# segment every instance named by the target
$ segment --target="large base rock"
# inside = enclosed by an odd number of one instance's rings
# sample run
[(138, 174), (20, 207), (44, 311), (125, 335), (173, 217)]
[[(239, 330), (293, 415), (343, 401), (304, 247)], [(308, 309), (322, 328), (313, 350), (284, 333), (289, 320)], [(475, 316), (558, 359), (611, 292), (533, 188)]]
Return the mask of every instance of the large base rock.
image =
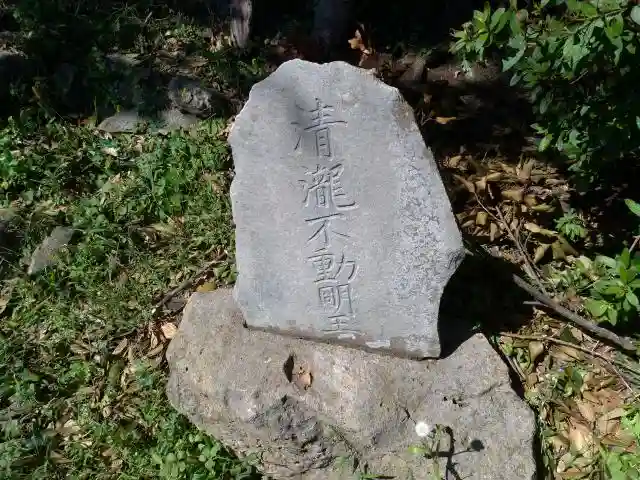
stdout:
[(521, 480), (534, 478), (535, 471), (532, 443), (534, 432), (534, 415), (510, 388), (507, 368), (482, 335), (473, 336), (446, 359), (420, 362), (369, 353), (356, 349), (295, 339), (246, 328), (229, 290), (194, 294), (187, 305), (179, 332), (170, 345), (167, 356), (171, 371), (167, 392), (171, 403), (200, 427), (241, 455), (258, 454), (265, 474), (278, 478), (321, 479), (355, 479), (353, 465), (366, 466), (369, 473), (400, 479), (432, 479), (433, 460), (410, 452), (411, 448), (425, 440), (416, 435), (416, 422), (446, 426), (439, 448), (440, 472), (446, 478)]

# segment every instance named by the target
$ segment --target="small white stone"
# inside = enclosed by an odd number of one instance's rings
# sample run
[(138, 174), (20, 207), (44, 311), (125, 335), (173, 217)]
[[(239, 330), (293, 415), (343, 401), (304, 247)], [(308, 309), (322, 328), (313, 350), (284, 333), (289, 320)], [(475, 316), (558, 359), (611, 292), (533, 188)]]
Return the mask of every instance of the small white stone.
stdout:
[(427, 437), (431, 435), (433, 431), (433, 427), (425, 422), (421, 421), (420, 421), (416, 423), (415, 427), (415, 431), (418, 436), (424, 438), (422, 437)]

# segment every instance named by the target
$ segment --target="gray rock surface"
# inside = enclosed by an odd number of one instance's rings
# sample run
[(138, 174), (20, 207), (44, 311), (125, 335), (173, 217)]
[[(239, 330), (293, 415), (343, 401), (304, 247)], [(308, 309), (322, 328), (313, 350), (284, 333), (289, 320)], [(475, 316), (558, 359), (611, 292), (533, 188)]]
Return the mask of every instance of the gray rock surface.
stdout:
[(151, 131), (163, 133), (179, 129), (188, 129), (199, 122), (198, 117), (184, 113), (175, 107), (158, 112), (157, 117), (144, 116), (133, 110), (123, 111), (104, 119), (97, 127), (100, 130), (111, 133), (134, 133), (149, 126)]
[(139, 115), (137, 111), (128, 110), (126, 111), (122, 111), (106, 118), (97, 126), (97, 129), (103, 131), (111, 133), (131, 133), (135, 132), (146, 125), (146, 121)]
[(535, 468), (532, 442), (535, 428), (533, 414), (510, 388), (508, 370), (482, 335), (472, 337), (447, 358), (420, 362), (340, 346), (307, 341), (244, 328), (242, 316), (229, 289), (207, 293), (195, 293), (187, 304), (179, 331), (169, 346), (167, 357), (171, 371), (167, 392), (172, 405), (200, 427), (242, 456), (258, 454), (263, 471), (274, 478), (323, 479), (358, 479), (351, 467), (357, 462), (371, 473), (399, 479), (431, 480), (432, 461), (408, 452), (411, 446), (421, 444), (414, 428), (417, 422), (447, 427), (439, 449), (441, 472), (448, 472), (445, 478), (527, 480), (534, 478)]
[(320, 340), (336, 342), (418, 358), (439, 356), (440, 348), (437, 324), (441, 293), (463, 257), (463, 244), (433, 156), (424, 143), (412, 111), (395, 88), (387, 86), (358, 68), (339, 61), (321, 65), (294, 59), (281, 65), (272, 75), (252, 88), (249, 100), (236, 119), (230, 135), (236, 175), (231, 188), (239, 277), (234, 293), (249, 326)]
[(74, 229), (69, 227), (65, 227), (57, 226), (53, 230), (32, 253), (27, 273), (32, 275), (37, 273), (56, 262), (56, 255), (66, 246), (73, 236)]
[(168, 96), (175, 106), (183, 111), (194, 115), (203, 116), (210, 115), (214, 110), (223, 108), (224, 99), (222, 95), (212, 89), (204, 87), (200, 81), (196, 79), (183, 76), (176, 76), (171, 79), (168, 86)]

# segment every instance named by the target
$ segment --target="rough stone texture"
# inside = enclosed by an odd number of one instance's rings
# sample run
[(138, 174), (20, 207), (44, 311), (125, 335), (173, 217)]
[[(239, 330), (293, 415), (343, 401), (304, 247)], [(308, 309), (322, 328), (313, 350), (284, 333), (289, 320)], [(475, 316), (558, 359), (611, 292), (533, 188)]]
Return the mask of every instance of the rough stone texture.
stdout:
[(249, 326), (315, 339), (332, 341), (419, 358), (439, 356), (440, 348), (437, 324), (441, 293), (463, 257), (464, 247), (436, 166), (414, 120), (413, 112), (397, 91), (355, 67), (339, 61), (322, 65), (294, 59), (281, 65), (272, 75), (252, 88), (249, 100), (236, 119), (230, 135), (236, 174), (230, 191), (236, 230), (237, 259), (239, 275), (235, 295)]
[(423, 458), (409, 453), (408, 448), (420, 442), (415, 432), (415, 421), (449, 426), (451, 435), (445, 437), (440, 448), (442, 472), (448, 469), (447, 478), (525, 480), (534, 478), (535, 468), (533, 454), (534, 416), (510, 388), (507, 368), (482, 335), (475, 335), (445, 359), (420, 362), (333, 345), (296, 339), (243, 328), (243, 319), (228, 289), (209, 293), (195, 293), (187, 304), (179, 331), (169, 346), (167, 357), (171, 371), (167, 392), (171, 403), (197, 425), (242, 455), (260, 454), (264, 473), (276, 478), (323, 479), (357, 479), (350, 467), (357, 460), (372, 473), (399, 479), (431, 479), (432, 464)]
[(134, 110), (123, 111), (104, 119), (97, 127), (97, 129), (111, 133), (134, 133), (149, 126), (152, 132), (166, 133), (173, 130), (182, 129), (188, 129), (195, 125), (199, 122), (199, 118), (193, 115), (185, 114), (175, 107), (158, 112), (156, 117), (144, 117)]
[(135, 132), (146, 124), (144, 120), (136, 111), (122, 111), (104, 119), (97, 127), (97, 129), (103, 131), (111, 133), (120, 133)]
[(221, 102), (222, 98), (220, 94), (211, 89), (204, 87), (199, 80), (182, 76), (178, 76), (171, 79), (168, 86), (168, 96), (175, 106), (185, 112), (195, 115), (205, 116), (212, 113), (216, 104)]
[(55, 263), (58, 252), (69, 243), (72, 237), (74, 232), (73, 228), (57, 226), (53, 230), (34, 251), (31, 257), (27, 273), (31, 275), (35, 274), (47, 267)]

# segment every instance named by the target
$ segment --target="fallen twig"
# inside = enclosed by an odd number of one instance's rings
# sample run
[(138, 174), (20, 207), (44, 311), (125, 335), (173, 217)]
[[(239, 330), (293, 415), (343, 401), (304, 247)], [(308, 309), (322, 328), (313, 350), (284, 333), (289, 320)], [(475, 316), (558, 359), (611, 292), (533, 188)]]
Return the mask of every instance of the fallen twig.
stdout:
[(618, 346), (628, 352), (636, 353), (636, 348), (633, 342), (623, 338), (612, 332), (596, 325), (588, 320), (564, 307), (544, 293), (539, 291), (517, 275), (512, 275), (513, 282), (541, 303), (550, 308), (563, 317), (578, 326), (598, 337), (606, 340)]
[(213, 260), (209, 262), (190, 277), (184, 281), (176, 287), (170, 291), (159, 301), (154, 304), (153, 309), (154, 311), (163, 306), (177, 294), (189, 287), (196, 281), (198, 277), (206, 272), (214, 266), (222, 262), (224, 255), (220, 255)]
[(528, 253), (519, 240), (517, 232), (513, 232), (506, 220), (500, 208), (498, 206), (496, 209), (498, 216), (497, 216), (486, 207), (484, 206), (477, 193), (474, 192), (475, 197), (477, 202), (483, 210), (499, 224), (502, 224), (515, 245), (521, 253), (531, 273), (532, 278), (536, 283), (542, 292), (546, 292), (541, 280), (538, 275), (535, 264)]
[(502, 332), (498, 335), (524, 340), (555, 343), (556, 344), (569, 347), (605, 361), (611, 367), (615, 374), (622, 378), (625, 385), (631, 390), (623, 376), (615, 367), (616, 366), (629, 369), (629, 367), (615, 359), (606, 356), (598, 352), (593, 351), (587, 348), (577, 345), (573, 343), (561, 340), (554, 337), (516, 334), (510, 333)]

